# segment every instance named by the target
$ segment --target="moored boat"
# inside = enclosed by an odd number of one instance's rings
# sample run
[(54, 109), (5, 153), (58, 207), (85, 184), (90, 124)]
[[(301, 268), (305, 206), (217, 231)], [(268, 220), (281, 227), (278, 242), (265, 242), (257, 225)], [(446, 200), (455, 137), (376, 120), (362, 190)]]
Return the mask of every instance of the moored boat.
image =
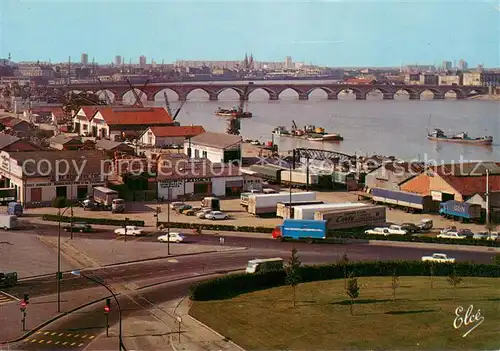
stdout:
[(236, 108), (230, 109), (226, 109), (218, 108), (215, 114), (219, 116), (226, 117), (247, 118), (248, 118), (252, 117), (252, 113), (248, 111), (243, 111), (242, 109)]
[(312, 141), (341, 141), (344, 139), (343, 138), (340, 134), (336, 133), (331, 133), (327, 134), (318, 134), (307, 137), (307, 140)]
[(279, 136), (284, 136), (288, 137), (305, 139), (309, 141), (322, 141), (320, 142), (329, 141), (342, 141), (343, 137), (337, 133), (329, 133), (325, 132), (324, 128), (316, 127), (313, 125), (306, 126), (302, 129), (297, 128), (297, 126), (293, 120), (293, 126), (290, 132), (287, 128), (283, 126), (279, 126), (274, 129), (272, 134)]
[(457, 143), (461, 143), (479, 145), (491, 145), (493, 142), (493, 136), (485, 136), (473, 138), (468, 136), (467, 132), (462, 132), (455, 135), (449, 136), (444, 133), (441, 129), (436, 129), (432, 132), (427, 134), (427, 139), (434, 141), (440, 141)]

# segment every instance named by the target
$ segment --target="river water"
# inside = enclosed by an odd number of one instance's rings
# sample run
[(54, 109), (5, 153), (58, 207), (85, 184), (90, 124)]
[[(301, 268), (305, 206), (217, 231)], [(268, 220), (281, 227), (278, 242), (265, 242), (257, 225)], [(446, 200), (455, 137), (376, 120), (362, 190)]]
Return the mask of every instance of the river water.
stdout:
[[(325, 92), (318, 90), (312, 92), (308, 101), (299, 101), (296, 93), (291, 90), (284, 91), (278, 101), (269, 101), (266, 91), (257, 90), (251, 94), (248, 108), (253, 114), (254, 118), (241, 120), (241, 134), (244, 138), (266, 142), (272, 140), (272, 129), (280, 124), (290, 128), (293, 120), (300, 127), (311, 124), (325, 128), (327, 132), (338, 132), (344, 137), (344, 141), (335, 143), (318, 142), (276, 137), (275, 142), (279, 145), (280, 151), (290, 150), (296, 147), (304, 147), (337, 151), (349, 154), (394, 156), (408, 160), (434, 160), (440, 163), (449, 162), (488, 160), (500, 161), (500, 101), (456, 100), (452, 97), (442, 100), (432, 100), (432, 96), (422, 96), (422, 100), (409, 100), (407, 95), (396, 96), (394, 101), (382, 100), (382, 94), (370, 94), (366, 101), (356, 101), (353, 94), (341, 94), (338, 101), (327, 100)], [(225, 118), (213, 115), (217, 107), (229, 108), (238, 104), (238, 95), (233, 91), (227, 90), (220, 94), (219, 101), (208, 101), (208, 96), (204, 91), (197, 90), (192, 92), (178, 117), (179, 122), (183, 125), (203, 125), (207, 131), (224, 132), (227, 126)], [(494, 139), (494, 145), (490, 147), (428, 141), (426, 137), (427, 129), (439, 128), (448, 133), (468, 132), (470, 136), (492, 135)], [(168, 97), (174, 110), (179, 104), (176, 94), (168, 90)], [(159, 93), (155, 102), (155, 106), (164, 106), (163, 93)]]

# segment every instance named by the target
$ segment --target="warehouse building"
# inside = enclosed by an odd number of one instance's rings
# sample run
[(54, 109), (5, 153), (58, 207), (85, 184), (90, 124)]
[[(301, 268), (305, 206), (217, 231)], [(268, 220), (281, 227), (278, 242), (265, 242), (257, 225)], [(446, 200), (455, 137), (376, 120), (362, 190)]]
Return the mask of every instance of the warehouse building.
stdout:
[(214, 164), (205, 158), (195, 159), (189, 159), (186, 155), (180, 154), (172, 154), (160, 157), (158, 165), (158, 194), (159, 198), (174, 200), (182, 200), (207, 196), (218, 196), (218, 197), (239, 195), (244, 190), (244, 177), (239, 168), (233, 165), (226, 165)]
[(242, 153), (241, 148), (242, 140), (242, 136), (224, 134), (224, 133), (205, 132), (203, 133), (191, 138), (184, 142), (184, 151), (190, 158), (206, 158), (213, 163), (226, 163), (236, 161), (241, 163)]
[(64, 197), (68, 199), (82, 199), (96, 186), (105, 186), (111, 164), (103, 152), (94, 150), (84, 150), (74, 151), (67, 150), (63, 151), (55, 151), (1, 152), (0, 176), (5, 180), (6, 187), (11, 187), (16, 189), (17, 198), (25, 207), (45, 205), (50, 205), (53, 199), (57, 197)]

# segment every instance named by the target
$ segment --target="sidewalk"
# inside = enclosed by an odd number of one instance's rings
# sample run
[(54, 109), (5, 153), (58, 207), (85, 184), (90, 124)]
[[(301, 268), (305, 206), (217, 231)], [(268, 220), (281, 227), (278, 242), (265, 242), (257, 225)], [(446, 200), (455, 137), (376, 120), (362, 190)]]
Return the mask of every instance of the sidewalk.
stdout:
[[(215, 351), (227, 350), (232, 351), (239, 351), (244, 350), (230, 341), (225, 341), (224, 337), (188, 315), (189, 299), (174, 300), (158, 305), (154, 308), (135, 312), (133, 316), (126, 317), (123, 322), (123, 341), (127, 349), (145, 351), (170, 349), (176, 351), (202, 351), (206, 350)], [(109, 338), (103, 331), (92, 343), (87, 346), (85, 350), (100, 351), (115, 349), (119, 343), (118, 336), (118, 324), (109, 327)], [(181, 317), (180, 340), (179, 337), (179, 324), (175, 317)]]

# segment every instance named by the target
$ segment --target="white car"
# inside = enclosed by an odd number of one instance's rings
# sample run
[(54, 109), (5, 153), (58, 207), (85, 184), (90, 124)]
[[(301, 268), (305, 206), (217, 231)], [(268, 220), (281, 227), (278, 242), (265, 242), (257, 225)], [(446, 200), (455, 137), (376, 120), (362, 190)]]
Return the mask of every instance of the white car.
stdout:
[(445, 228), (440, 231), (440, 234), (445, 234), (449, 232), (456, 232), (459, 230), (455, 227), (457, 226), (452, 226)]
[(433, 255), (431, 256), (424, 256), (422, 257), (422, 261), (426, 261), (442, 263), (453, 263), (455, 262), (455, 258), (449, 258), (446, 254), (440, 253), (433, 253)]
[(214, 211), (207, 213), (205, 216), (206, 219), (215, 220), (225, 220), (229, 218), (230, 217), (226, 214), (220, 211)]
[(170, 232), (169, 234), (165, 234), (158, 237), (157, 240), (161, 242), (169, 242), (180, 243), (185, 241), (187, 239), (186, 238), (183, 234), (176, 232)]
[(212, 210), (210, 209), (201, 209), (200, 211), (196, 213), (197, 218), (204, 219), (205, 219), (207, 214), (212, 212)]
[(465, 235), (461, 235), (456, 231), (449, 231), (445, 233), (441, 233), (436, 236), (439, 238), (457, 239), (465, 239), (466, 237)]
[(183, 202), (173, 202), (170, 204), (170, 208), (173, 210), (175, 210), (179, 208), (185, 207), (187, 205)]
[(114, 230), (114, 233), (118, 235), (124, 235), (139, 236), (144, 235), (144, 230), (136, 226), (127, 226), (124, 228), (118, 228)]
[(498, 240), (498, 236), (499, 236), (497, 232), (490, 232), (492, 233), (484, 232), (480, 232), (473, 235), (473, 239), (482, 240), (494, 240), (492, 241)]
[(375, 228), (373, 229), (367, 230), (363, 233), (367, 234), (378, 235), (382, 235), (387, 236), (391, 234), (388, 228)]
[(408, 231), (402, 228), (401, 226), (397, 225), (391, 225), (388, 229), (390, 234), (393, 234), (404, 235), (408, 234)]

